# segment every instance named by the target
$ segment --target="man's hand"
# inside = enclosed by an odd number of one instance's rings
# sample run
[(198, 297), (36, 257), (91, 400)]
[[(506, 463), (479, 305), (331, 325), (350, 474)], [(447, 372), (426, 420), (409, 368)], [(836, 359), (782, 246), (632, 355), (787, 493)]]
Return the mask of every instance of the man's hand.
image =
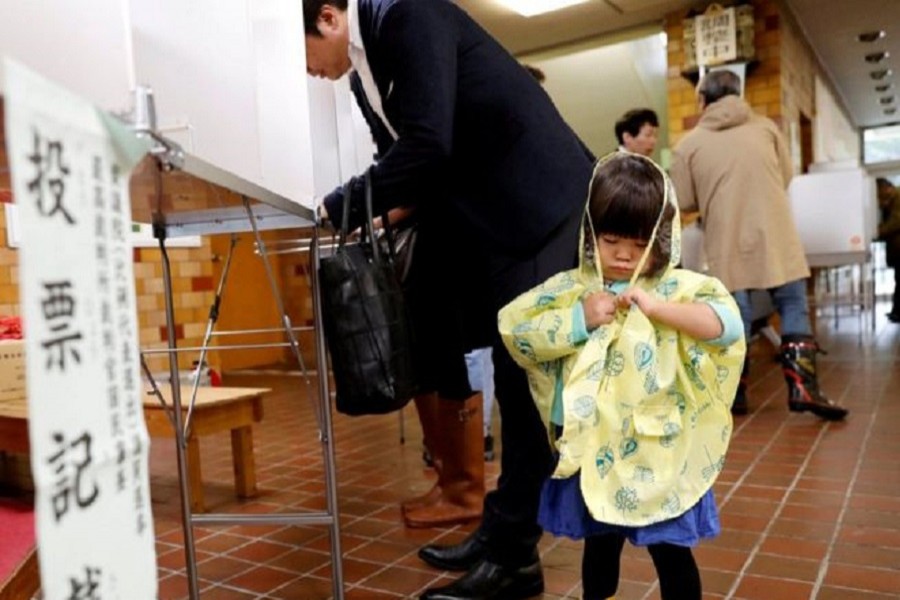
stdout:
[(324, 223), (329, 220), (327, 209), (323, 201), (318, 205), (317, 214), (320, 225)]
[(590, 331), (602, 325), (611, 323), (615, 319), (616, 305), (616, 296), (604, 291), (599, 291), (585, 296), (582, 300), (582, 304), (584, 312), (586, 328)]

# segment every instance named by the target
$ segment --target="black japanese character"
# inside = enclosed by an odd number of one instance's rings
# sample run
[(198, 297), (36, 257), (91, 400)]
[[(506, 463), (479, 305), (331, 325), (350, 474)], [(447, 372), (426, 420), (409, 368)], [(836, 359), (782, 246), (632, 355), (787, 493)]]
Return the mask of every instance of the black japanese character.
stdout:
[[(43, 140), (36, 129), (33, 133), (34, 146), (33, 153), (27, 156), (28, 160), (35, 166), (36, 172), (34, 179), (28, 182), (28, 188), (36, 200), (39, 212), (45, 216), (50, 217), (59, 212), (69, 224), (74, 224), (75, 220), (63, 205), (66, 180), (71, 170), (63, 161), (63, 145), (61, 141)], [(52, 203), (49, 207), (44, 193), (45, 187), (52, 198)]]
[[(54, 468), (54, 474), (57, 478), (54, 485), (55, 489), (51, 499), (55, 519), (57, 523), (69, 512), (70, 497), (74, 497), (75, 502), (80, 509), (86, 508), (93, 504), (100, 493), (95, 481), (89, 488), (81, 481), (85, 470), (92, 462), (91, 445), (92, 439), (90, 434), (86, 432), (70, 443), (66, 444), (65, 435), (61, 432), (55, 432), (52, 437), (59, 450), (46, 461)], [(70, 451), (75, 452), (81, 449), (81, 456), (72, 457), (67, 455)]]
[(66, 600), (101, 600), (100, 585), (99, 579), (101, 572), (101, 568), (90, 567), (86, 566), (84, 579), (78, 579), (70, 577), (69, 580), (71, 587), (71, 593), (67, 596)]
[(43, 283), (48, 296), (42, 301), (42, 310), (53, 336), (49, 339), (42, 342), (44, 349), (49, 350), (47, 357), (47, 369), (51, 370), (55, 364), (61, 371), (65, 371), (67, 351), (77, 363), (81, 363), (79, 351), (74, 343), (82, 339), (82, 333), (70, 331), (71, 320), (74, 318), (75, 298), (67, 291), (72, 287), (69, 281)]

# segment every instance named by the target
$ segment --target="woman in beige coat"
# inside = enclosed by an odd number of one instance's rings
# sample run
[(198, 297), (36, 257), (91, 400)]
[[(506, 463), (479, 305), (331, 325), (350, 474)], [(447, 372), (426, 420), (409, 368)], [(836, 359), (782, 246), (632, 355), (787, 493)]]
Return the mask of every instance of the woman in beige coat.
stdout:
[[(815, 368), (818, 347), (812, 335), (806, 293), (806, 280), (809, 270), (793, 217), (786, 191), (792, 172), (787, 145), (780, 131), (772, 121), (756, 114), (740, 96), (741, 80), (736, 74), (726, 69), (707, 74), (697, 88), (702, 115), (696, 128), (688, 133), (674, 151), (671, 175), (682, 211), (699, 211), (705, 232), (705, 247), (710, 275), (719, 278), (734, 295), (741, 311), (745, 332), (749, 336), (752, 315), (749, 290), (768, 290), (781, 319), (782, 337), (781, 357), (789, 390), (789, 408), (793, 411), (808, 411), (827, 419), (842, 419), (848, 412), (819, 392)], [(732, 410), (736, 414), (747, 413), (746, 378), (749, 365), (745, 362), (745, 371)]]

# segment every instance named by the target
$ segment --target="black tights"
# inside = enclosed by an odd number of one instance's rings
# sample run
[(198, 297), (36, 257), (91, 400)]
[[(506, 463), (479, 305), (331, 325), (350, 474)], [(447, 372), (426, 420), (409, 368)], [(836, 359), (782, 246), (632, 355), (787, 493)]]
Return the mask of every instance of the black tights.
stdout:
[[(618, 587), (621, 553), (626, 539), (622, 534), (606, 534), (585, 538), (582, 565), (583, 600), (605, 600), (614, 596)], [(701, 584), (699, 572), (690, 548), (665, 543), (648, 545), (648, 549), (657, 572), (662, 600), (701, 600)]]

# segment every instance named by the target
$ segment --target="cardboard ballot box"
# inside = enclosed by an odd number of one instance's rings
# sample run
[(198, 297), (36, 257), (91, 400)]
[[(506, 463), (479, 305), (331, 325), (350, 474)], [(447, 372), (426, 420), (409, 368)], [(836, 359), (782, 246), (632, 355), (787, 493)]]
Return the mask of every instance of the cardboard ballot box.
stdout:
[(0, 402), (24, 398), (26, 382), (25, 377), (24, 340), (1, 340), (0, 345)]

